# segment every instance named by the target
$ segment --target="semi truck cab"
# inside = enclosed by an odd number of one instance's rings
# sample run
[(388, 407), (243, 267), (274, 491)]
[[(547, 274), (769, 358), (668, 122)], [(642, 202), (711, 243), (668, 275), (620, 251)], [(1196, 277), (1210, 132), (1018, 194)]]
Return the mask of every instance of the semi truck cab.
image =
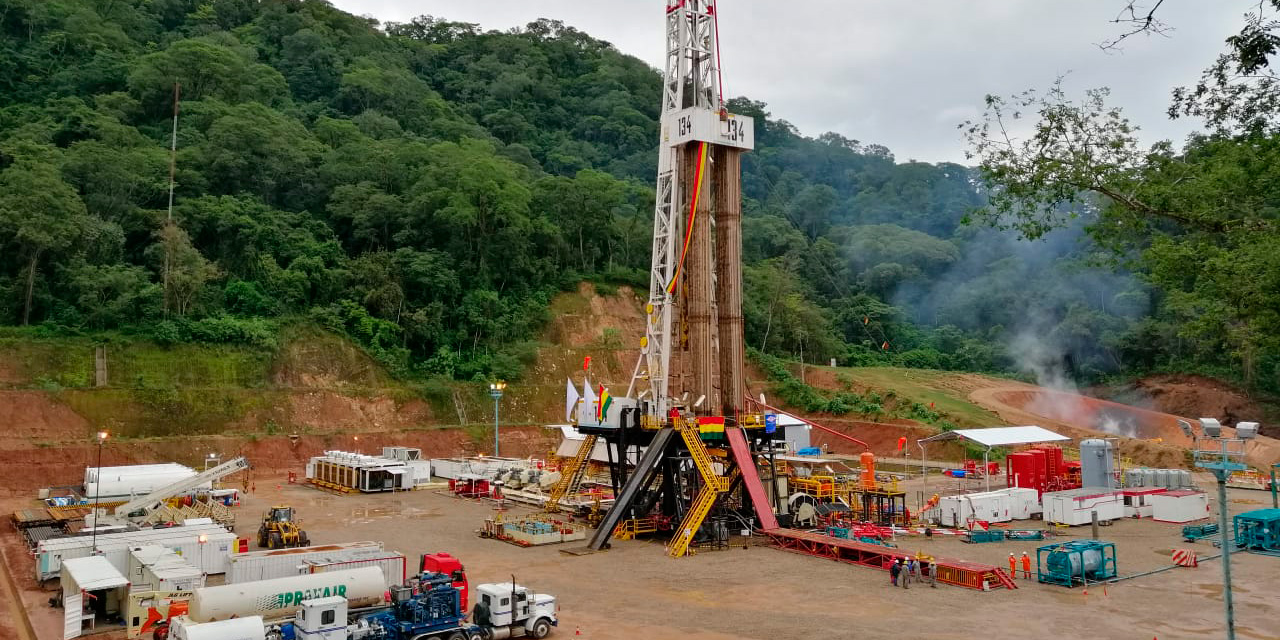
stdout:
[(547, 594), (536, 594), (524, 587), (509, 582), (476, 585), (477, 605), (473, 621), (485, 629), (492, 640), (524, 636), (543, 638), (550, 634), (552, 627), (558, 625), (555, 597)]

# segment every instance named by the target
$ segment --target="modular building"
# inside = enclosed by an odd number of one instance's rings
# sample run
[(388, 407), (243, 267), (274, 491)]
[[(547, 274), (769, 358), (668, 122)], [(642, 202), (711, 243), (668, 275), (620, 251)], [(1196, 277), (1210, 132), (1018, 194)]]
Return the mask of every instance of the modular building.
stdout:
[[(84, 496), (89, 499), (103, 502), (125, 500), (144, 495), (179, 481), (193, 477), (198, 474), (194, 469), (175, 463), (139, 465), (108, 467), (88, 467), (85, 471), (83, 484)], [(213, 488), (207, 483), (193, 490)]]
[(35, 569), (37, 582), (60, 576), (62, 564), (65, 560), (93, 555), (95, 550), (122, 574), (127, 574), (131, 550), (144, 545), (160, 545), (171, 549), (206, 574), (220, 574), (226, 572), (237, 537), (221, 526), (211, 522), (187, 523), (182, 526), (103, 534), (92, 536), (81, 536), (44, 540), (37, 545)]
[(1183, 523), (1207, 518), (1211, 516), (1208, 494), (1202, 491), (1184, 490), (1178, 490), (1155, 494), (1151, 497), (1152, 511), (1152, 519), (1159, 521), (1177, 523)]
[[(327, 451), (322, 455), (311, 458), (306, 465), (306, 477), (308, 482), (322, 486), (345, 491), (380, 492), (412, 489), (417, 483), (414, 477), (415, 468), (411, 468), (406, 462), (387, 458), (340, 451)], [(428, 475), (423, 481), (429, 479), (429, 465), (425, 471)]]
[(381, 542), (362, 541), (339, 544), (256, 551), (237, 554), (231, 557), (226, 579), (228, 584), (289, 577), (309, 573), (309, 566), (316, 564), (326, 564), (387, 556)]
[(1137, 488), (1128, 488), (1120, 491), (1123, 499), (1125, 517), (1141, 518), (1153, 516), (1153, 501), (1155, 496), (1167, 492), (1167, 489), (1160, 487), (1148, 487), (1144, 486)]
[(64, 618), (64, 640), (82, 636), (86, 624), (96, 631), (98, 622), (121, 617), (125, 605), (130, 584), (127, 578), (103, 557), (80, 557), (66, 560), (60, 579)]
[(1124, 506), (1123, 497), (1118, 490), (1104, 487), (1087, 487), (1073, 490), (1045, 493), (1042, 497), (1044, 512), (1044, 520), (1051, 523), (1071, 525), (1078, 525), (1090, 523), (1092, 519), (1092, 512), (1096, 511), (1099, 521), (1109, 521), (1124, 518)]
[(156, 545), (147, 545), (132, 549), (130, 553), (127, 576), (131, 585), (131, 590), (156, 591), (188, 591), (205, 586), (205, 575), (201, 570), (167, 547)]

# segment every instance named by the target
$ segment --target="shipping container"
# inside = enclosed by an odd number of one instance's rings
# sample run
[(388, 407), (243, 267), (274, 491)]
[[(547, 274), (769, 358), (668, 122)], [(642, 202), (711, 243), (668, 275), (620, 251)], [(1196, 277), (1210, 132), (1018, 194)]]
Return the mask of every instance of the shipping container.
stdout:
[(1042, 513), (1040, 494), (1037, 490), (1029, 488), (1012, 487), (1001, 491), (1010, 497), (1010, 515), (1013, 520), (1025, 520), (1032, 519), (1035, 514)]
[(1131, 518), (1153, 517), (1153, 496), (1166, 492), (1163, 487), (1134, 487), (1120, 490), (1124, 504), (1124, 516)]
[(236, 554), (231, 557), (226, 579), (226, 584), (281, 578), (309, 573), (309, 565), (331, 563), (386, 556), (381, 542), (361, 541), (347, 543), (272, 550), (266, 550)]
[(123, 574), (127, 573), (130, 551), (135, 548), (150, 544), (162, 545), (173, 550), (207, 575), (226, 573), (236, 537), (221, 526), (211, 523), (204, 523), (172, 527), (106, 534), (95, 536), (79, 536), (41, 541), (37, 546), (35, 569), (37, 582), (59, 576), (62, 560), (90, 556), (96, 546), (98, 553), (109, 560), (114, 567)]
[(1046, 493), (1041, 496), (1044, 510), (1044, 521), (1051, 523), (1074, 525), (1087, 524), (1091, 522), (1091, 512), (1097, 511), (1099, 521), (1109, 521), (1124, 518), (1124, 506), (1121, 493), (1115, 489), (1098, 487)]
[(314, 574), (366, 567), (377, 567), (381, 569), (388, 588), (404, 585), (408, 578), (407, 563), (406, 557), (398, 552), (384, 552), (384, 554), (376, 557), (364, 558), (333, 562), (308, 562), (305, 566), (306, 572)]
[(1166, 492), (1152, 496), (1152, 516), (1154, 520), (1175, 523), (1183, 523), (1208, 518), (1211, 514), (1208, 495), (1204, 492), (1191, 490), (1178, 490)]

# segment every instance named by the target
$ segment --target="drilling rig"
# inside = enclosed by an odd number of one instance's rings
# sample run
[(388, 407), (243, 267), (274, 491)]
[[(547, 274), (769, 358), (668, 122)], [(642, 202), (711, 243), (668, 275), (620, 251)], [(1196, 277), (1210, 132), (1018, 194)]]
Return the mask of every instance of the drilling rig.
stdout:
[(561, 496), (581, 473), (577, 467), (598, 440), (604, 440), (616, 499), (586, 549), (596, 551), (604, 548), (621, 524), (622, 534), (670, 529), (669, 555), (684, 556), (705, 526), (774, 530), (779, 526), (758, 474), (756, 460), (778, 436), (764, 415), (746, 411), (742, 302), (741, 154), (754, 147), (754, 121), (728, 112), (722, 95), (716, 0), (665, 0), (665, 60), (649, 298), (646, 305), (646, 333), (626, 397), (615, 398), (606, 411), (590, 407), (591, 394), (577, 412), (578, 429), (588, 435), (579, 454), (564, 474), (566, 487), (556, 487)]

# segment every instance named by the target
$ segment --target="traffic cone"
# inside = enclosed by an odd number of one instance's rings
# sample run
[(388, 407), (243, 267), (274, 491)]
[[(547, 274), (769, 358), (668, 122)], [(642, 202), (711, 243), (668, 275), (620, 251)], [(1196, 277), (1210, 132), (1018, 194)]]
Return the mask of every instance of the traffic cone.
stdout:
[(1106, 587), (1104, 585), (1103, 589), (1104, 597), (1109, 597), (1107, 591)]

